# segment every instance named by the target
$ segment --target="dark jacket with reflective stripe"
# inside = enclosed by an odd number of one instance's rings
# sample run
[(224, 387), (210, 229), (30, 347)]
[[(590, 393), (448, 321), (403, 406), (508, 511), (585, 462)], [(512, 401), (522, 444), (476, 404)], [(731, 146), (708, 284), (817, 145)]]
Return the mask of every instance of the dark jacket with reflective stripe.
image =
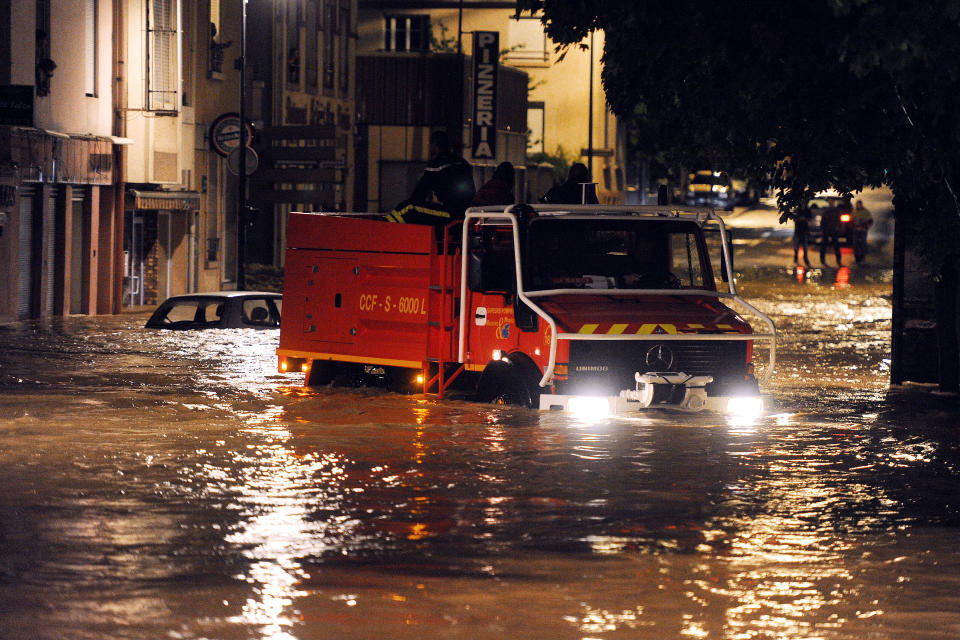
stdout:
[(471, 165), (461, 157), (449, 152), (442, 152), (429, 161), (408, 202), (422, 204), (429, 202), (429, 197), (432, 192), (445, 211), (449, 212), (453, 218), (462, 218), (465, 210), (470, 204), (475, 192)]

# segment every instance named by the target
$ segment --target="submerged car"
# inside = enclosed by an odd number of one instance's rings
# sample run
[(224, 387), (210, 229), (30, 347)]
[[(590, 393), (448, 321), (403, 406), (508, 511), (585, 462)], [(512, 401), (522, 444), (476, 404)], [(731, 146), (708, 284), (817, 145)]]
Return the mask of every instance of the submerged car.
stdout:
[(247, 328), (260, 329), (274, 329), (280, 326), (282, 303), (282, 295), (274, 292), (250, 291), (219, 291), (215, 292), (186, 294), (170, 297), (155, 310), (146, 324), (145, 328), (185, 330), (192, 329)]
[(691, 178), (687, 188), (685, 204), (693, 206), (707, 206), (727, 210), (733, 210), (735, 202), (733, 185), (726, 173), (717, 171), (697, 171)]

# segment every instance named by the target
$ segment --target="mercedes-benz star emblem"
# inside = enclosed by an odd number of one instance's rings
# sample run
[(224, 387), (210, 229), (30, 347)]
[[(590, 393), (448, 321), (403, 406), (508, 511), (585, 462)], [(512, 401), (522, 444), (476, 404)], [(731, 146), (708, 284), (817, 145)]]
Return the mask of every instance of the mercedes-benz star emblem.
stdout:
[(659, 372), (672, 370), (674, 363), (674, 354), (670, 348), (662, 344), (657, 344), (650, 348), (646, 354), (646, 364), (649, 371)]

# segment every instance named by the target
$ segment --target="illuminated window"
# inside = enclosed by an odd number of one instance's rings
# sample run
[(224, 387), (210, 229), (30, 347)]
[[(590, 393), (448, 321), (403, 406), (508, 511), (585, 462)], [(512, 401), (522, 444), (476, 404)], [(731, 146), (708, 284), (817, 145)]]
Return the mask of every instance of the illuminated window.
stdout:
[(506, 59), (515, 63), (543, 63), (548, 61), (549, 57), (548, 41), (543, 26), (538, 17), (522, 17), (518, 19), (509, 21), (508, 32), (509, 44)]

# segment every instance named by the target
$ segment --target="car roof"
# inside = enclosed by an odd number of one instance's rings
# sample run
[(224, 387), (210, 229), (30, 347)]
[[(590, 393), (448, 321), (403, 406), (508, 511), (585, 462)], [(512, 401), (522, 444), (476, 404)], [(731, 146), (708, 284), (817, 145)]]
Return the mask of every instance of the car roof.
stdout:
[(282, 297), (282, 294), (276, 292), (256, 291), (214, 291), (210, 292), (199, 292), (172, 296), (166, 299), (169, 301), (198, 299), (203, 298), (214, 298), (223, 299), (243, 297)]

